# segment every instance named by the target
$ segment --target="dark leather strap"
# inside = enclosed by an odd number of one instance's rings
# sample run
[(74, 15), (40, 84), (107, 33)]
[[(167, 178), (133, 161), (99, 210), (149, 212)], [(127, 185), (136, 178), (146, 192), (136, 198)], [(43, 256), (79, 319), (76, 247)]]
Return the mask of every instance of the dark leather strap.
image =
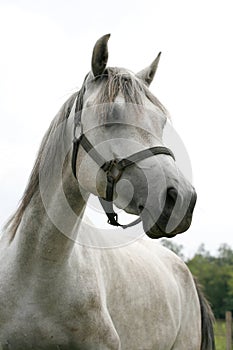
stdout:
[(103, 198), (99, 197), (100, 204), (101, 204), (108, 218), (108, 223), (114, 226), (119, 226), (125, 229), (129, 227), (131, 227), (141, 222), (141, 218), (140, 217), (135, 220), (129, 224), (123, 225), (118, 222), (118, 216), (115, 212), (113, 208), (113, 202), (111, 201), (107, 201)]
[(82, 134), (80, 138), (80, 142), (85, 151), (88, 153), (90, 152), (90, 155), (93, 160), (101, 167), (106, 162), (105, 158), (102, 157), (99, 152), (97, 152), (93, 145), (92, 145), (86, 137), (85, 134)]
[(87, 153), (88, 153), (91, 151), (90, 155), (93, 160), (101, 167), (106, 161), (95, 149), (93, 146), (86, 137), (85, 134), (80, 134), (82, 135), (78, 138), (74, 138), (73, 143), (72, 162), (72, 168), (73, 174), (77, 179), (76, 168), (77, 157), (79, 145), (83, 145), (82, 146)]
[(73, 141), (73, 145), (72, 158), (71, 162), (72, 170), (74, 177), (77, 178), (76, 169), (76, 164), (78, 151), (79, 147), (80, 139), (75, 138)]
[(174, 155), (171, 150), (167, 148), (162, 146), (158, 146), (143, 150), (133, 154), (126, 158), (120, 159), (122, 160), (115, 159), (107, 161), (99, 154), (91, 143), (86, 137), (84, 133), (78, 138), (74, 137), (73, 143), (72, 164), (72, 170), (75, 177), (77, 176), (76, 171), (76, 167), (77, 157), (79, 145), (82, 145), (83, 148), (107, 175), (107, 179), (106, 194), (105, 198), (99, 197), (99, 200), (108, 218), (108, 223), (114, 226), (119, 226), (123, 228), (127, 228), (135, 225), (141, 221), (140, 217), (129, 224), (125, 225), (121, 225), (118, 221), (118, 217), (113, 208), (113, 204), (114, 186), (120, 178), (122, 174), (124, 169), (152, 156), (157, 155), (163, 154), (171, 156), (175, 160)]
[(140, 151), (120, 160), (114, 160), (106, 161), (94, 147), (86, 137), (84, 133), (77, 139), (76, 137), (73, 141), (72, 167), (73, 173), (76, 178), (76, 163), (78, 150), (80, 143), (84, 149), (87, 153), (91, 152), (90, 155), (93, 160), (98, 164), (103, 171), (108, 172), (113, 163), (120, 172), (125, 169), (125, 168), (135, 164), (140, 161), (148, 158), (155, 155), (161, 155), (159, 154), (170, 155), (175, 161), (175, 157), (172, 151), (166, 147), (162, 146), (157, 146), (147, 149)]
[(173, 159), (175, 159), (174, 155), (168, 148), (161, 146), (157, 146), (144, 150), (140, 151), (130, 156), (119, 161), (115, 160), (109, 161), (104, 163), (101, 167), (107, 174), (107, 180), (106, 195), (105, 199), (103, 198), (99, 198), (101, 204), (108, 218), (108, 223), (114, 226), (120, 226), (123, 228), (127, 228), (136, 225), (142, 220), (139, 218), (129, 224), (125, 225), (121, 225), (118, 221), (118, 217), (113, 208), (113, 204), (114, 186), (120, 178), (122, 174), (124, 169), (135, 164), (140, 161), (155, 155), (163, 154), (172, 156)]
[(127, 158), (123, 159), (120, 161), (118, 166), (122, 169), (124, 169), (129, 166), (134, 164), (140, 161), (148, 158), (155, 155), (165, 154), (166, 155), (170, 155), (175, 161), (175, 157), (172, 151), (169, 149), (163, 146), (156, 146), (151, 148), (143, 150), (133, 154)]

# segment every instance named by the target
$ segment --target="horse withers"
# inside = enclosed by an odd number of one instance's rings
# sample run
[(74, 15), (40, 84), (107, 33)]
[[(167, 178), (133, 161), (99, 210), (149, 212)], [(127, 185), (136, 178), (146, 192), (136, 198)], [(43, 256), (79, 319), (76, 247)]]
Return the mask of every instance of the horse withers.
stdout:
[[(196, 200), (195, 190), (178, 169), (172, 151), (163, 145), (162, 137), (167, 118), (166, 110), (149, 89), (158, 65), (160, 53), (149, 67), (136, 74), (122, 68), (107, 67), (108, 51), (106, 46), (110, 35), (105, 35), (97, 41), (93, 51), (91, 71), (87, 75), (80, 90), (71, 96), (56, 116), (43, 139), (29, 182), (18, 209), (5, 227), (0, 243), (0, 344), (7, 349), (22, 350), (36, 349), (127, 350), (213, 350), (214, 346), (211, 310), (185, 264), (174, 254), (150, 238), (170, 237), (189, 229)], [(99, 198), (113, 230), (96, 227), (97, 216), (93, 215), (90, 222), (83, 214), (90, 194)], [(118, 220), (113, 203), (119, 208), (138, 217), (133, 223), (122, 225)], [(144, 231), (150, 239), (139, 233)]]

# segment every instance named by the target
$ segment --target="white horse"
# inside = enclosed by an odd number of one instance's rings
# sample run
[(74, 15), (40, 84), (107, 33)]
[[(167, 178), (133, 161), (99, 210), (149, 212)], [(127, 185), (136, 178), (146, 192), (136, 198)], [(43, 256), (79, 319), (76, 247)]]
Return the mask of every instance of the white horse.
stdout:
[(109, 35), (105, 35), (97, 41), (93, 51), (92, 68), (86, 77), (81, 90), (69, 98), (51, 124), (44, 138), (27, 187), (19, 207), (5, 228), (0, 241), (0, 348), (15, 350), (59, 349), (102, 350), (212, 350), (214, 346), (211, 309), (195, 283), (186, 265), (174, 254), (151, 239), (143, 238), (135, 223), (111, 230), (99, 229), (85, 219), (84, 211), (89, 193), (99, 197), (111, 225), (119, 225), (113, 206), (113, 200), (117, 207), (140, 217), (145, 233), (151, 238), (170, 237), (189, 229), (196, 197), (194, 189), (177, 168), (172, 152), (162, 145), (162, 133), (167, 117), (165, 109), (148, 89), (156, 71), (160, 54), (150, 66), (136, 75), (124, 69), (106, 67), (108, 54), (107, 47)]

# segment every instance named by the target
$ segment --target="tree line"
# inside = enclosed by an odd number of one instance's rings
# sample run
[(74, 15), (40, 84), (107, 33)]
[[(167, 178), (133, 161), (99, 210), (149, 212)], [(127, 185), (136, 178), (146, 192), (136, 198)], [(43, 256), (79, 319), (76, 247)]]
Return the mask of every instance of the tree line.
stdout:
[(219, 246), (216, 255), (212, 256), (209, 252), (202, 243), (192, 259), (185, 260), (183, 252), (183, 246), (166, 239), (162, 239), (161, 243), (174, 252), (184, 260), (192, 273), (197, 279), (202, 286), (204, 293), (211, 305), (213, 311), (216, 318), (224, 318), (226, 310), (233, 311), (233, 251), (229, 245), (224, 243)]

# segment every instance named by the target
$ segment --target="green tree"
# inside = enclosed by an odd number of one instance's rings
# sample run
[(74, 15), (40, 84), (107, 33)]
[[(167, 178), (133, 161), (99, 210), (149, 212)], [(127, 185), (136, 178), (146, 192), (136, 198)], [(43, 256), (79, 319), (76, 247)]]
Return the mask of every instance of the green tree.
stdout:
[(198, 280), (203, 287), (204, 292), (211, 304), (216, 318), (224, 318), (226, 310), (233, 310), (233, 251), (227, 244), (223, 244), (219, 247), (217, 256), (211, 256), (210, 253), (206, 250), (204, 245), (202, 245), (198, 248), (197, 252), (193, 258), (186, 263), (193, 274)]
[(168, 239), (162, 239), (160, 242), (163, 246), (171, 250), (172, 251), (182, 259), (184, 259), (183, 248), (184, 248), (183, 245), (176, 244), (175, 242)]
[(233, 251), (229, 245), (225, 243), (222, 243), (218, 249), (218, 255), (219, 263), (231, 265), (233, 265)]

